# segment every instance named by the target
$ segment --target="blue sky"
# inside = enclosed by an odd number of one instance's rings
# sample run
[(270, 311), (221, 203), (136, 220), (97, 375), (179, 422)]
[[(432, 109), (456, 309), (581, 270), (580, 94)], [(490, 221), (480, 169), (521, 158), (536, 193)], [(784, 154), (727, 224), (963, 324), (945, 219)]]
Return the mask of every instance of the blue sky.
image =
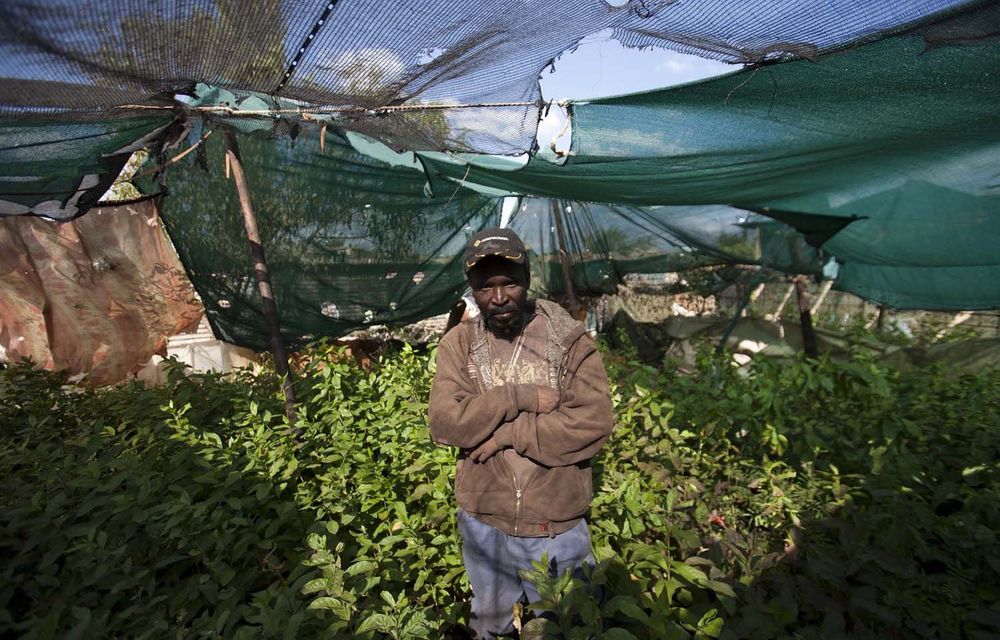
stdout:
[(689, 82), (736, 71), (742, 67), (695, 56), (677, 53), (663, 49), (639, 50), (624, 47), (611, 37), (610, 29), (583, 39), (574, 51), (565, 53), (556, 60), (554, 66), (542, 72), (540, 79), (544, 99), (566, 99), (582, 100), (650, 90)]
[[(547, 100), (569, 99), (578, 101), (664, 88), (738, 71), (741, 67), (691, 55), (682, 54), (663, 49), (629, 49), (610, 37), (612, 33), (608, 30), (584, 38), (576, 49), (557, 58), (553, 66), (544, 70), (540, 77), (543, 98)], [(568, 151), (571, 140), (571, 127), (567, 127), (565, 113), (558, 109), (551, 109), (540, 123), (537, 136), (543, 157), (547, 157), (549, 145), (554, 140), (559, 151)]]

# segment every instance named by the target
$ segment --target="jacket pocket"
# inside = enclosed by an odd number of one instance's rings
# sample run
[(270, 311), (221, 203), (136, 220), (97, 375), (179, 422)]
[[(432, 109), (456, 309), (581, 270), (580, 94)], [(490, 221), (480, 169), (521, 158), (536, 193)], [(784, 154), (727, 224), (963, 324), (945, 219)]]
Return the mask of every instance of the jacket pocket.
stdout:
[(513, 519), (515, 510), (515, 498), (511, 481), (498, 457), (495, 456), (485, 463), (475, 464), (466, 459), (460, 460), (456, 473), (456, 498), (459, 505), (469, 513), (495, 515)]
[(574, 466), (549, 468), (537, 473), (525, 495), (524, 512), (526, 518), (537, 521), (566, 521), (584, 515), (590, 505), (593, 493), (591, 468), (587, 466)]

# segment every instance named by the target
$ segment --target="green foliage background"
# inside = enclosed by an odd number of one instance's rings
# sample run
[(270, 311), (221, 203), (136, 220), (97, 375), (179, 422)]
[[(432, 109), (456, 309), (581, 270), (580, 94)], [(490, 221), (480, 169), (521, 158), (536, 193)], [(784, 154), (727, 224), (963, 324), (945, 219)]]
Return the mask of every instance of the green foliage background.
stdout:
[[(337, 348), (318, 344), (298, 380), (302, 436), (296, 441), (283, 421), (274, 377), (186, 375), (178, 366), (162, 389), (128, 385), (97, 391), (64, 387), (59, 377), (22, 367), (0, 370), (0, 636), (38, 638), (444, 638), (467, 619), (469, 595), (454, 525), (453, 450), (432, 446), (426, 426), (426, 404), (435, 353), (404, 347), (365, 372)], [(595, 467), (597, 492), (590, 517), (597, 563), (588, 583), (533, 574), (551, 616), (528, 621), (522, 637), (577, 638), (996, 638), (1000, 632), (1000, 548), (996, 539), (1000, 523), (1000, 371), (964, 376), (938, 367), (902, 373), (877, 366), (860, 351), (849, 363), (761, 360), (747, 375), (705, 354), (693, 373), (640, 365), (634, 355), (605, 353), (619, 424)]]

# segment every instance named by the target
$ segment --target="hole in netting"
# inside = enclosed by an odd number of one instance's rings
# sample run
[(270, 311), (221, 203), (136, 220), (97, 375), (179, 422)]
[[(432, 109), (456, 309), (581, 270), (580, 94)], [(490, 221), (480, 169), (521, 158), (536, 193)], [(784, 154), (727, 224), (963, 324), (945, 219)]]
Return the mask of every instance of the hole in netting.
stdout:
[(538, 126), (536, 137), (537, 145), (540, 151), (540, 156), (550, 160), (559, 160), (564, 158), (569, 154), (572, 141), (572, 123), (566, 105), (551, 102), (544, 112)]
[(332, 318), (340, 318), (340, 313), (337, 307), (334, 303), (330, 302), (324, 302), (321, 306), (320, 310), (322, 315)]
[(539, 77), (544, 100), (585, 100), (671, 87), (734, 72), (742, 67), (694, 55), (678, 53), (664, 48), (639, 49), (626, 47), (614, 39), (612, 29), (605, 29), (584, 38), (574, 47), (561, 54)]
[(425, 48), (418, 54), (417, 61), (420, 64), (428, 64), (448, 51), (446, 49), (439, 47), (434, 47), (432, 48)]
[(132, 154), (108, 190), (99, 198), (100, 203), (133, 200), (142, 196), (141, 192), (131, 183), (132, 179), (146, 161), (149, 155), (145, 149), (139, 149)]

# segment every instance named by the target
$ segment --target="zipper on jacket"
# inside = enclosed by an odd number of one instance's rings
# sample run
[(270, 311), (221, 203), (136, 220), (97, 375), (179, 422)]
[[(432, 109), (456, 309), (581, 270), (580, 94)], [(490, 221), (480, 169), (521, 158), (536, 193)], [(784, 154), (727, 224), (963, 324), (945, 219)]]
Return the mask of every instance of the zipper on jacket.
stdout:
[(513, 534), (516, 537), (518, 534), (518, 524), (520, 516), (522, 500), (522, 492), (518, 487), (515, 479), (515, 493), (516, 499), (515, 512)]
[[(518, 485), (516, 476), (512, 474), (514, 481), (516, 502), (515, 509), (514, 536), (518, 535), (519, 520), (521, 516), (522, 500), (523, 493), (522, 490)], [(537, 472), (537, 468), (534, 468), (526, 479), (524, 489), (526, 489)]]
[(513, 535), (517, 537), (518, 531), (518, 523), (520, 515), (522, 491), (518, 485), (516, 475), (513, 470), (500, 452), (500, 461), (506, 469), (511, 479), (512, 484), (515, 491), (515, 506), (513, 530)]

